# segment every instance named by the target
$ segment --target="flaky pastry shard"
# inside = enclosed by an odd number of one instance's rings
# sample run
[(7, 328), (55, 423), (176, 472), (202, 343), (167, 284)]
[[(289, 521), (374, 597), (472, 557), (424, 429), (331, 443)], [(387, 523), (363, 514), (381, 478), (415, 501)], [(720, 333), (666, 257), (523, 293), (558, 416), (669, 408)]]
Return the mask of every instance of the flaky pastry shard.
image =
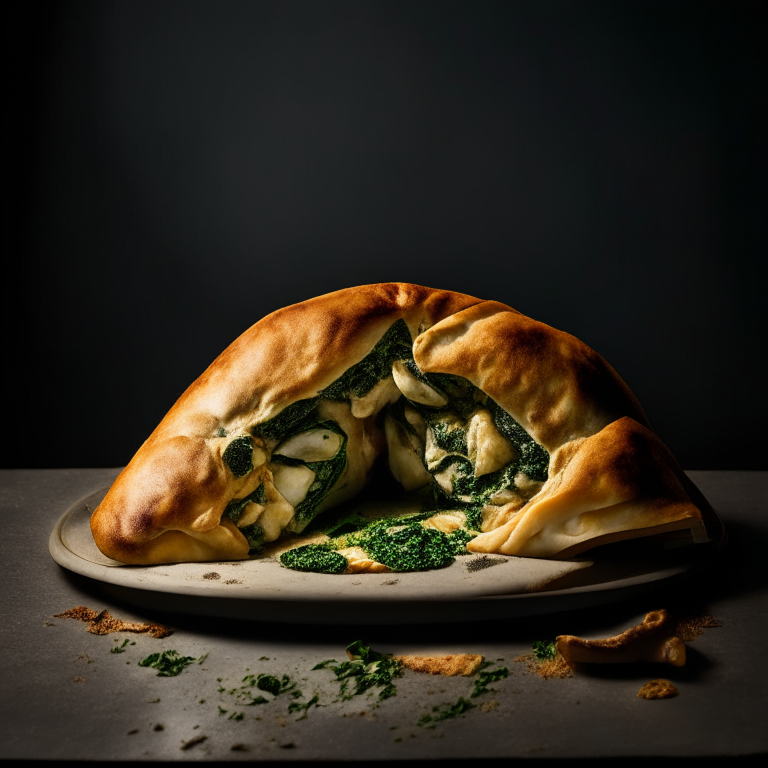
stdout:
[(572, 336), (523, 315), (502, 303), (410, 284), (386, 283), (345, 289), (281, 309), (259, 321), (233, 342), (178, 400), (119, 476), (91, 518), (91, 530), (101, 552), (119, 561), (134, 564), (242, 559), (255, 547), (303, 530), (316, 515), (358, 494), (381, 456), (407, 491), (431, 485), (457, 506), (482, 505), (481, 531), (466, 545), (470, 551), (545, 558), (568, 558), (598, 544), (661, 533), (688, 532), (695, 542), (709, 541), (718, 522), (711, 508), (652, 430), (636, 397), (601, 355)]

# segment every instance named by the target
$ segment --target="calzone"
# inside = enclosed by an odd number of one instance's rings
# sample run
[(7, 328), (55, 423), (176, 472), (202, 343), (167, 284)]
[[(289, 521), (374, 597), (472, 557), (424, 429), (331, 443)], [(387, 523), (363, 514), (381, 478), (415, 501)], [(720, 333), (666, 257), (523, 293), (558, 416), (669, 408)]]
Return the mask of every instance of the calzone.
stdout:
[[(471, 552), (542, 558), (570, 558), (603, 543), (662, 534), (695, 543), (711, 541), (718, 524), (715, 514), (651, 427), (637, 399), (612, 367), (597, 353), (575, 337), (530, 318), (502, 303), (401, 282), (347, 288), (281, 309), (258, 321), (224, 350), (178, 400), (115, 481), (90, 520), (93, 536), (101, 552), (123, 563), (141, 564), (242, 559), (284, 541), (298, 541), (326, 512), (357, 495), (376, 468), (386, 467), (406, 494), (422, 494), (424, 512), (405, 526), (463, 534), (459, 544)], [(336, 572), (386, 570), (386, 553), (363, 538), (316, 538), (342, 560)]]

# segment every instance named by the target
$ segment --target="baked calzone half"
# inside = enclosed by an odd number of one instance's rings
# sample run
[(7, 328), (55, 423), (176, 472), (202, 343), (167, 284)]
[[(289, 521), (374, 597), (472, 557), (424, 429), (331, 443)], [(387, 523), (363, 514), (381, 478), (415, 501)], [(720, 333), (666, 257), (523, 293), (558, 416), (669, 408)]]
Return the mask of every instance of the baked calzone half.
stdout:
[[(348, 288), (281, 309), (260, 320), (232, 343), (182, 395), (118, 477), (90, 520), (94, 538), (102, 553), (126, 564), (242, 559), (271, 547), (289, 567), (335, 572), (407, 570), (438, 566), (460, 551), (542, 558), (569, 558), (603, 543), (662, 534), (700, 544), (715, 537), (720, 521), (652, 429), (637, 399), (605, 359), (575, 337), (532, 319), (499, 302), (402, 282)], [(406, 519), (379, 519), (323, 532), (318, 516), (355, 496), (383, 464), (406, 493), (421, 499), (421, 510)]]

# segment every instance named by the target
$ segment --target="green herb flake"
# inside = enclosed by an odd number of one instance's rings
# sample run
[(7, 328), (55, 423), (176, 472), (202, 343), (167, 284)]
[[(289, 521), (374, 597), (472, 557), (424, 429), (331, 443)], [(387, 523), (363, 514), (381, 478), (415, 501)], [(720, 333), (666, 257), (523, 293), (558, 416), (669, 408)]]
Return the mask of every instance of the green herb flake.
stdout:
[(157, 676), (177, 676), (188, 666), (196, 661), (195, 657), (181, 656), (174, 650), (166, 650), (159, 653), (155, 653), (150, 655), (143, 660), (139, 662), (139, 666), (146, 667), (152, 667), (158, 669)]
[(289, 704), (288, 713), (301, 712), (305, 713), (300, 717), (296, 720), (302, 720), (307, 718), (309, 708), (313, 706), (319, 706), (319, 698), (316, 693), (308, 702), (298, 702), (294, 701)]
[(439, 721), (455, 718), (465, 713), (470, 709), (476, 707), (473, 703), (461, 696), (456, 703), (449, 705), (435, 706), (432, 710), (432, 714), (425, 714), (418, 720), (417, 725), (429, 729), (434, 729)]
[[(351, 699), (353, 696), (360, 695), (374, 688), (379, 688), (379, 702), (397, 694), (396, 687), (392, 681), (402, 674), (403, 663), (387, 655), (382, 654), (372, 649), (361, 641), (355, 641), (347, 647), (347, 654), (351, 660), (339, 663), (334, 660), (328, 660), (315, 665), (314, 670), (327, 669), (332, 670), (340, 684), (340, 697), (342, 701)], [(354, 690), (349, 692), (350, 684)]]
[(508, 677), (510, 673), (508, 668), (501, 667), (496, 669), (487, 671), (483, 670), (479, 672), (477, 679), (475, 681), (475, 686), (471, 697), (476, 697), (490, 691), (488, 685), (492, 683)]
[(539, 640), (534, 642), (532, 647), (532, 651), (535, 658), (540, 661), (544, 661), (553, 659), (556, 657), (557, 653), (554, 640), (548, 641)]
[[(122, 644), (118, 646), (114, 646), (114, 647), (110, 649), (110, 652), (114, 654), (124, 653), (127, 650), (126, 647), (129, 643), (129, 639), (125, 639)], [(119, 642), (116, 639), (115, 642)], [(134, 644), (136, 643), (131, 643)]]
[[(275, 697), (295, 689), (296, 683), (287, 675), (279, 677), (267, 674), (248, 674), (242, 680), (243, 685), (229, 689), (227, 693), (239, 701), (242, 706), (254, 706), (268, 703), (274, 699), (269, 699), (254, 692), (257, 690), (272, 694)], [(225, 688), (220, 688), (218, 692), (223, 692)]]
[(281, 680), (272, 675), (264, 674), (260, 674), (256, 679), (256, 687), (261, 690), (271, 693), (273, 696), (277, 696), (290, 690), (295, 687), (295, 682), (292, 681), (288, 675), (283, 675)]

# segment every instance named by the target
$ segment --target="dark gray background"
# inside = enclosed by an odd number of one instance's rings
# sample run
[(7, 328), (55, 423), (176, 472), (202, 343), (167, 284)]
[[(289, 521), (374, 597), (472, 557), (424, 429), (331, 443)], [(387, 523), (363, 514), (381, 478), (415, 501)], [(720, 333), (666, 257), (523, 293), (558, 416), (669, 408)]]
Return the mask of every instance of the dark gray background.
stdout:
[(551, 2), (337, 2), (333, 0), (241, 2), (60, 2), (20, 2), (6, 42), (20, 45), (7, 70), (11, 108), (9, 239), (19, 277), (6, 273), (4, 311), (6, 434), (3, 467), (104, 467), (124, 465), (179, 395), (227, 344), (259, 318), (282, 306), (342, 287), (394, 280), (456, 290), (499, 301), (583, 339), (607, 358), (637, 393), (657, 431), (687, 469), (766, 469), (764, 398), (764, 127), (757, 122), (764, 84), (758, 79), (759, 3)]

